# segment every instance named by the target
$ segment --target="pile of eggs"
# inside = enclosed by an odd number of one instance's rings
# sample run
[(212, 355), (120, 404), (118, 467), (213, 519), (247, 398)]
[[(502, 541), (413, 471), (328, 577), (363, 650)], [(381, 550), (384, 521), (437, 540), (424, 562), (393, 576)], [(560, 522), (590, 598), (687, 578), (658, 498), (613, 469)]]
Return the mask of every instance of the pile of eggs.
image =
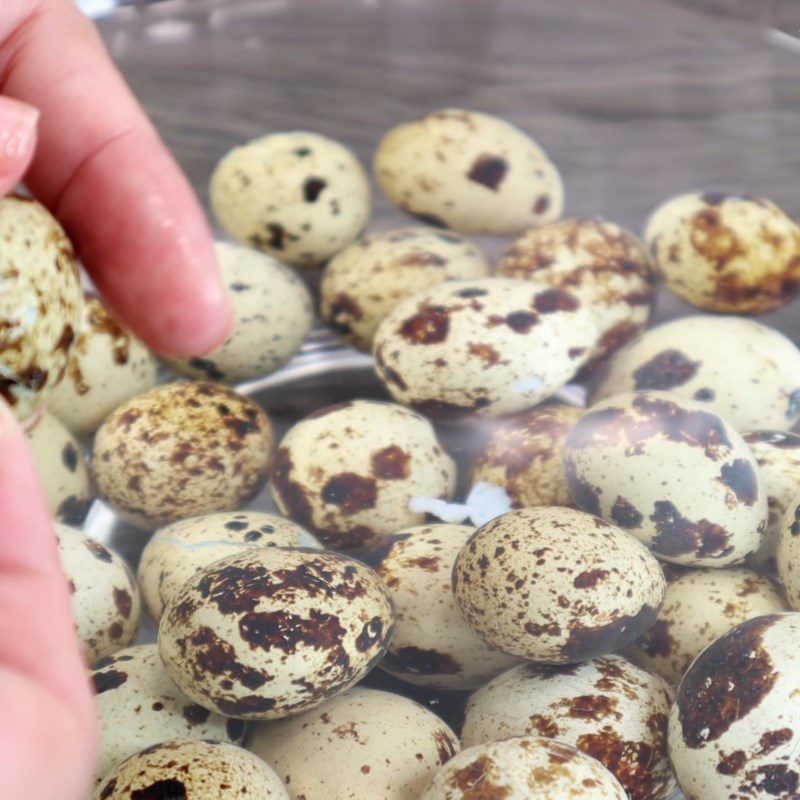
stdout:
[[(64, 233), (40, 205), (14, 196), (1, 201), (0, 369), (3, 396), (25, 421), (50, 505), (76, 625), (93, 679), (101, 736), (93, 800), (272, 798), (303, 800), (669, 799), (679, 788), (693, 800), (800, 797), (800, 476), (800, 350), (788, 338), (751, 317), (789, 302), (800, 287), (800, 226), (767, 199), (713, 192), (687, 194), (664, 202), (649, 218), (643, 240), (610, 221), (563, 219), (564, 193), (559, 173), (544, 151), (520, 129), (486, 114), (447, 108), (392, 129), (377, 147), (374, 174), (385, 196), (424, 225), (362, 234), (370, 214), (370, 181), (355, 156), (340, 143), (307, 131), (272, 134), (234, 149), (220, 161), (211, 179), (211, 203), (221, 227), (238, 243), (218, 242), (217, 255), (235, 313), (234, 332), (215, 352), (164, 363), (181, 380), (157, 381), (157, 361), (93, 296), (83, 298), (75, 258)], [(315, 306), (332, 331), (358, 350), (371, 351), (386, 400), (356, 398), (317, 410), (277, 438), (267, 411), (231, 386), (278, 371), (298, 352), (314, 324)], [(95, 495), (143, 534), (136, 575), (118, 554), (78, 530)], [(659, 281), (702, 313), (647, 329)], [(467, 235), (517, 236), (495, 266)], [(143, 610), (158, 629), (158, 643), (135, 644)], [(278, 514), (246, 508), (267, 484)], [(583, 387), (587, 408), (562, 402), (566, 384)], [(468, 460), (452, 442), (478, 436), (482, 444)], [(300, 276), (324, 265), (317, 299)]]

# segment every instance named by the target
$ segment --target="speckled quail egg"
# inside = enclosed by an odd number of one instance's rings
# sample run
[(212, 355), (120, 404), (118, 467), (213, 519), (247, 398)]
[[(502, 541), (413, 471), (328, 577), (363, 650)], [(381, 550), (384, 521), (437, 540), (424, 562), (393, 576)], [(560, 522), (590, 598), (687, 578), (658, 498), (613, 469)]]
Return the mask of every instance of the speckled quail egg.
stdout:
[(216, 242), (217, 259), (235, 316), (233, 332), (221, 346), (206, 355), (189, 359), (166, 359), (166, 363), (178, 373), (191, 377), (230, 383), (247, 380), (270, 374), (286, 364), (299, 350), (313, 323), (313, 311), (310, 293), (298, 276), (271, 256), (237, 244)]
[(379, 324), (401, 300), (449, 280), (484, 278), (489, 272), (489, 263), (478, 247), (458, 234), (424, 228), (405, 228), (372, 234), (351, 245), (333, 258), (324, 271), (321, 286), (321, 314), (329, 326), (357, 348), (369, 350)]
[(388, 198), (402, 209), (426, 222), (466, 233), (515, 234), (558, 218), (564, 208), (563, 185), (557, 169), (537, 143), (518, 128), (494, 116), (460, 109), (443, 109), (393, 128), (382, 139), (375, 154), (374, 170), (379, 185)]
[(225, 387), (203, 382), (170, 384), (158, 387), (129, 401), (112, 412), (97, 432), (94, 442), (92, 469), (98, 491), (126, 521), (145, 529), (152, 529), (179, 519), (208, 512), (233, 509), (242, 505), (258, 491), (266, 480), (273, 441), (272, 425), (262, 410), (252, 401)]
[(535, 734), (573, 746), (601, 762), (619, 781), (631, 800), (668, 800), (676, 788), (667, 754), (667, 727), (673, 692), (667, 683), (615, 655), (608, 655), (580, 665), (553, 667), (525, 664), (507, 671), (476, 692), (468, 701), (462, 733), (464, 747), (509, 737)]
[(385, 585), (372, 569), (346, 556), (307, 548), (256, 548), (222, 559), (189, 579), (165, 608), (159, 628), (159, 648), (170, 676), (185, 693), (204, 706), (230, 717), (246, 719), (274, 719), (307, 710), (355, 684), (382, 658), (394, 624), (394, 610)]
[(646, 543), (660, 559), (696, 566), (725, 566), (740, 562), (759, 549), (767, 523), (767, 494), (760, 478), (757, 463), (748, 446), (732, 426), (701, 404), (661, 392), (637, 392), (612, 398), (592, 407), (573, 427), (564, 446), (566, 480), (576, 504), (585, 511), (604, 517)]
[(51, 513), (56, 520), (71, 525), (78, 525), (84, 520), (91, 504), (93, 495), (89, 471), (80, 445), (63, 425), (51, 414), (41, 414), (27, 431), (30, 447)]
[(572, 292), (594, 314), (599, 336), (588, 367), (616, 350), (642, 330), (648, 321), (653, 302), (652, 269), (648, 254), (642, 243), (630, 232), (613, 223), (597, 219), (591, 220), (570, 219), (552, 223), (526, 233), (506, 250), (498, 265), (498, 274), (512, 278), (530, 279)]
[(3, 289), (0, 295), (0, 396), (13, 407), (18, 418), (26, 419), (62, 379), (80, 322), (82, 294), (76, 261), (72, 246), (62, 228), (44, 207), (37, 202), (18, 196), (0, 197), (0, 279)]
[(489, 648), (465, 622), (454, 599), (451, 583), (452, 568), (456, 556), (473, 531), (469, 526), (450, 524), (436, 524), (409, 528), (381, 539), (364, 558), (386, 582), (397, 613), (397, 623), (386, 653), (379, 666), (387, 672), (412, 684), (450, 690), (476, 688), (515, 663), (517, 659)]
[(572, 507), (573, 501), (565, 480), (562, 458), (563, 444), (572, 426), (584, 413), (585, 409), (559, 404), (548, 404), (532, 409), (502, 422), (493, 432), (490, 439), (474, 460), (470, 474), (471, 485), (481, 482), (502, 487), (511, 499), (513, 507), (552, 506)]
[(430, 423), (418, 414), (395, 404), (358, 400), (324, 408), (296, 424), (285, 436), (276, 452), (270, 476), (272, 493), (279, 509), (333, 548), (349, 549), (367, 546), (378, 537), (424, 521), (424, 514), (409, 511), (409, 501), (416, 496), (429, 496), (448, 499), (453, 496), (455, 481), (455, 464), (443, 450)]
[(754, 571), (746, 569), (699, 569), (689, 571), (668, 583), (665, 600), (656, 622), (641, 638), (627, 648), (625, 655), (651, 672), (658, 675), (676, 686), (694, 658), (707, 646), (740, 623), (757, 616), (785, 611), (787, 606), (776, 586), (767, 578)]
[(120, 326), (112, 314), (97, 297), (87, 295), (84, 300), (81, 322), (63, 379), (54, 390), (49, 400), (49, 410), (77, 436), (89, 436), (96, 430), (107, 415), (124, 402), (156, 386), (156, 361), (148, 349), (129, 332)]
[(449, 282), (402, 301), (381, 323), (374, 339), (375, 370), (394, 398), (426, 414), (441, 418), (457, 418), (469, 415), (498, 416), (522, 411), (539, 403), (562, 387), (585, 361), (598, 336), (591, 313), (570, 293), (535, 282), (496, 278)]
[(665, 593), (665, 579), (656, 559), (639, 542), (603, 520), (573, 509), (548, 507), (513, 510), (485, 524), (474, 533), (457, 556), (453, 570), (453, 591), (466, 620), (488, 645), (535, 662), (556, 664), (581, 661), (616, 650), (641, 635), (655, 620)]
[(800, 227), (776, 205), (766, 199), (722, 192), (687, 193), (666, 201), (653, 212), (646, 226), (645, 239), (669, 288), (682, 299), (696, 307), (714, 311), (742, 313), (761, 313), (784, 305), (796, 294), (800, 284)]
[(662, 390), (704, 404), (730, 422), (739, 432), (760, 429), (789, 429), (800, 419), (800, 349), (781, 333), (755, 321), (733, 317), (693, 316), (667, 322), (650, 330), (618, 352), (611, 361), (608, 373), (593, 393), (593, 400), (599, 400), (633, 390)]
[(248, 747), (267, 762), (285, 782), (294, 800), (363, 800), (370, 798), (385, 800), (418, 800), (437, 770), (460, 750), (458, 739), (451, 729), (433, 713), (408, 698), (382, 691), (358, 688), (338, 696), (317, 709), (283, 721), (260, 723)]
[(706, 648), (693, 663), (681, 682), (670, 717), (669, 734), (670, 757), (681, 787), (690, 800), (709, 800), (795, 798), (800, 792), (800, 716), (796, 699), (800, 693), (800, 653), (796, 645), (800, 635), (800, 614), (784, 613), (757, 617), (741, 624)]
[(278, 777), (263, 761), (242, 748), (225, 742), (189, 740), (154, 745), (133, 756), (108, 773), (95, 791), (92, 800), (231, 800), (241, 798), (249, 800), (289, 800), (290, 796)]
[(566, 744), (531, 735), (476, 745), (464, 750), (437, 772), (432, 783), (419, 800), (571, 800), (625, 800), (627, 796), (617, 780), (598, 762)]
[(370, 192), (367, 176), (354, 154), (340, 143), (316, 133), (293, 131), (264, 136), (233, 149), (219, 162), (211, 178), (209, 199), (219, 224), (234, 238), (273, 255), (281, 261), (299, 266), (317, 266), (358, 238), (368, 219), (370, 210)]
[(276, 515), (255, 511), (241, 512), (225, 512), (194, 517), (176, 522), (157, 530), (145, 546), (140, 559), (137, 576), (147, 612), (155, 622), (159, 621), (166, 605), (186, 581), (202, 569), (227, 556), (255, 547), (310, 545), (311, 537), (296, 523)]
[(147, 644), (125, 649), (92, 665), (92, 678), (95, 694), (94, 704), (100, 727), (99, 749), (94, 776), (98, 781), (113, 768), (142, 749), (164, 742), (191, 739), (210, 739), (240, 742), (244, 737), (245, 723), (238, 720), (227, 720), (196, 704), (182, 693), (168, 676), (162, 663), (155, 644)]
[(130, 644), (137, 634), (140, 619), (141, 603), (139, 590), (130, 571), (121, 557), (99, 542), (92, 539), (76, 529), (57, 523), (55, 529), (61, 570), (67, 580), (71, 596), (71, 610), (87, 663), (112, 654)]
[(796, 610), (800, 610), (800, 492), (789, 505), (781, 523), (776, 554), (776, 562), (778, 574), (783, 585), (789, 605)]

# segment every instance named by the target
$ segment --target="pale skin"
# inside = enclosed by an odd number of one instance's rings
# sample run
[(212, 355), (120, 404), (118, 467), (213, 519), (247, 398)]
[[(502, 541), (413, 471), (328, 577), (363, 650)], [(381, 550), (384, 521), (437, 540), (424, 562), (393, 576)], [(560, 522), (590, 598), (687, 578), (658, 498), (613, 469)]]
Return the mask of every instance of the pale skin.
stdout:
[[(62, 221), (94, 282), (121, 320), (156, 351), (170, 355), (204, 354), (225, 339), (232, 320), (216, 267), (211, 234), (189, 185), (109, 59), (93, 26), (78, 12), (72, 0), (0, 0), (0, 195), (11, 191), (23, 177), (28, 188)], [(59, 570), (51, 522), (22, 430), (4, 404), (0, 403), (0, 736), (0, 798), (83, 800), (88, 796), (94, 756), (95, 723), (89, 683), (71, 621), (67, 585)]]

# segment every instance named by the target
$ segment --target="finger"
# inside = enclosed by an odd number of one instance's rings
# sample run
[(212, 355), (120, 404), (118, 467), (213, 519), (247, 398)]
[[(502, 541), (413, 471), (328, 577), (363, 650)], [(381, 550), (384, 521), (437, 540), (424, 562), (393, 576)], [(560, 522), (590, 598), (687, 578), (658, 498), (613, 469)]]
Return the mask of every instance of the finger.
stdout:
[(21, 23), (0, 48), (0, 92), (33, 104), (41, 111), (38, 149), (27, 178), (28, 187), (56, 214), (67, 229), (96, 284), (118, 316), (155, 350), (172, 355), (200, 355), (224, 340), (232, 323), (226, 295), (218, 274), (211, 235), (194, 193), (110, 60), (94, 28), (69, 0), (40, 0), (39, 11)]
[(8, 98), (0, 97), (0, 195), (7, 194), (20, 182), (32, 159), (36, 144), (36, 130), (39, 113), (33, 106)]

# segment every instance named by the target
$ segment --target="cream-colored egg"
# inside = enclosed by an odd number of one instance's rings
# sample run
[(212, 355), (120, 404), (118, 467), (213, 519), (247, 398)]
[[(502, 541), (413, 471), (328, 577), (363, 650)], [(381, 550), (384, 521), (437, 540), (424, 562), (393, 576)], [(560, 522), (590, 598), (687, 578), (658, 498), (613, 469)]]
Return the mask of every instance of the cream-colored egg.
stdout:
[(800, 349), (784, 335), (754, 320), (720, 316), (692, 316), (667, 322), (650, 330), (618, 352), (611, 361), (608, 373), (593, 393), (594, 401), (635, 390), (662, 390), (703, 404), (726, 419), (740, 432), (763, 429), (790, 429), (800, 418)]
[(168, 672), (181, 689), (195, 701), (226, 716), (247, 719), (275, 719), (310, 709), (358, 682), (382, 658), (394, 624), (394, 610), (385, 585), (372, 569), (346, 556), (307, 548), (258, 548), (244, 551), (216, 562), (188, 580), (165, 608), (159, 627), (159, 648)]
[(330, 327), (359, 349), (370, 350), (377, 327), (399, 302), (417, 293), (449, 280), (466, 280), (486, 277), (489, 272), (489, 263), (478, 247), (457, 234), (425, 228), (406, 228), (371, 234), (351, 245), (332, 259), (325, 269), (321, 285), (321, 314)]
[(266, 481), (273, 440), (271, 424), (263, 411), (252, 401), (223, 386), (199, 382), (170, 384), (158, 387), (129, 401), (112, 412), (97, 432), (94, 442), (92, 469), (97, 489), (123, 519), (143, 529), (153, 529), (179, 519), (210, 512), (238, 508), (250, 499)]
[(645, 239), (669, 288), (688, 303), (706, 310), (740, 313), (761, 313), (782, 306), (794, 297), (800, 284), (800, 227), (776, 205), (763, 198), (717, 192), (685, 194), (666, 201), (653, 212), (646, 226)]
[(536, 662), (557, 664), (583, 661), (612, 651), (639, 637), (655, 620), (665, 593), (665, 579), (656, 559), (639, 542), (599, 518), (573, 509), (550, 507), (511, 510), (478, 529), (461, 549), (453, 569), (453, 591), (466, 620), (486, 643), (505, 652)]
[(570, 380), (587, 358), (598, 338), (591, 312), (570, 293), (537, 282), (488, 277), (482, 280), (449, 282), (404, 300), (381, 322), (373, 342), (376, 372), (394, 398), (428, 415), (441, 418), (462, 418), (466, 416), (498, 416), (523, 411), (546, 399)]
[(71, 611), (82, 646), (86, 662), (90, 663), (114, 653), (130, 644), (136, 636), (139, 626), (141, 607), (140, 593), (132, 574), (121, 557), (108, 548), (74, 528), (58, 523), (55, 527), (61, 569), (69, 585)]
[(269, 255), (236, 244), (216, 242), (217, 259), (234, 314), (233, 332), (222, 345), (202, 357), (187, 359), (166, 359), (166, 363), (178, 373), (191, 377), (231, 383), (257, 378), (274, 372), (287, 363), (299, 350), (313, 323), (313, 309), (310, 293), (300, 278), (291, 270)]
[(266, 761), (284, 781), (294, 800), (417, 800), (430, 782), (436, 770), (460, 750), (458, 738), (443, 721), (427, 709), (402, 696), (370, 689), (357, 688), (338, 696), (317, 709), (286, 720), (262, 723), (257, 727), (249, 745), (250, 749)]
[(638, 392), (614, 397), (592, 407), (573, 427), (565, 443), (565, 472), (571, 493), (580, 508), (615, 523), (649, 546), (660, 559), (688, 565), (721, 567), (741, 562), (759, 549), (767, 523), (767, 497), (753, 453), (731, 425), (704, 406), (664, 392)]
[(776, 555), (777, 570), (789, 604), (794, 610), (800, 610), (800, 493), (798, 493), (789, 505), (783, 517), (779, 534)]
[(221, 226), (233, 237), (274, 256), (283, 262), (305, 267), (322, 263), (354, 241), (362, 231), (370, 214), (370, 193), (368, 179), (361, 165), (352, 152), (340, 143), (316, 133), (293, 131), (263, 136), (231, 150), (218, 164), (211, 178), (210, 189), (211, 205)]
[(116, 407), (155, 386), (157, 366), (155, 359), (146, 346), (120, 325), (111, 313), (96, 296), (87, 295), (84, 300), (81, 323), (63, 380), (54, 390), (49, 400), (49, 409), (76, 436), (90, 436)]
[(52, 415), (43, 413), (27, 431), (30, 449), (44, 490), (50, 512), (57, 521), (72, 525), (80, 525), (86, 516), (93, 498), (92, 487), (88, 467), (80, 445), (66, 428)]
[(419, 119), (401, 124), (389, 131), (380, 142), (375, 156), (374, 169), (379, 186), (392, 202), (423, 221), (463, 232), (507, 235), (520, 233), (527, 228), (544, 224), (561, 216), (564, 201), (562, 181), (557, 169), (537, 143), (520, 129), (494, 116), (473, 111), (449, 108), (433, 112)]
[(665, 599), (657, 620), (649, 630), (626, 650), (626, 655), (642, 667), (676, 685), (697, 655), (706, 647), (740, 623), (760, 615), (786, 611), (787, 606), (776, 586), (767, 578), (749, 569), (700, 569), (689, 571), (668, 583)]
[(397, 613), (397, 623), (386, 654), (379, 665), (383, 670), (409, 683), (447, 690), (474, 689), (514, 664), (518, 660), (488, 647), (463, 619), (452, 592), (451, 575), (455, 558), (474, 530), (467, 525), (436, 524), (409, 528), (380, 540), (364, 557), (386, 582)]
[(409, 511), (409, 501), (417, 495), (451, 499), (455, 485), (455, 464), (443, 450), (430, 423), (423, 417), (403, 407), (383, 402), (357, 400), (321, 409), (292, 427), (282, 441), (275, 455), (270, 477), (272, 493), (279, 509), (335, 549), (352, 549), (367, 546), (381, 536), (423, 522), (425, 515)]

